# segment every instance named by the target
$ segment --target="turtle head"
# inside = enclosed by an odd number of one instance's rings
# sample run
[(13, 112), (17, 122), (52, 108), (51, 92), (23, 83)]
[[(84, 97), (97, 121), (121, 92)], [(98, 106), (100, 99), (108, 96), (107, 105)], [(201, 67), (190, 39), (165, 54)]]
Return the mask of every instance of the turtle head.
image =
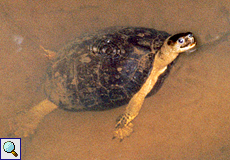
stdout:
[(179, 53), (184, 52), (193, 48), (196, 46), (196, 42), (194, 37), (192, 33), (190, 32), (185, 32), (187, 33), (182, 33), (176, 34), (172, 36), (167, 39), (167, 45), (171, 47), (173, 51)]

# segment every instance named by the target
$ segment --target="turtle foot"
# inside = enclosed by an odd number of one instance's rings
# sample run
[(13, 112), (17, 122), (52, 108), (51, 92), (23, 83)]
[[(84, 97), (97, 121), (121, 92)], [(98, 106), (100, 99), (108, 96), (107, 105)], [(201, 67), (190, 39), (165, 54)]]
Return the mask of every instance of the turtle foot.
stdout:
[(57, 106), (53, 103), (47, 99), (35, 106), (30, 110), (29, 111), (17, 114), (17, 116), (9, 120), (9, 124), (11, 133), (12, 134), (15, 136), (22, 137), (27, 137), (32, 134), (34, 134), (35, 130), (42, 119), (48, 114), (57, 108), (59, 106)]
[(30, 135), (34, 134), (35, 130), (37, 127), (40, 121), (40, 119), (35, 115), (29, 111), (28, 112), (20, 113), (16, 116), (9, 120), (10, 131), (10, 135), (12, 135), (14, 137), (28, 137)]
[(117, 125), (116, 123), (114, 134), (113, 139), (116, 138), (120, 139), (121, 142), (124, 138), (125, 137), (126, 137), (130, 136), (133, 131), (133, 124), (129, 122), (133, 119), (132, 118), (129, 114), (125, 113), (127, 114), (123, 114), (118, 117), (116, 121), (117, 121)]
[(116, 128), (116, 131), (115, 129), (113, 139), (117, 138), (121, 140), (119, 141), (121, 141), (126, 137), (130, 136), (133, 131), (133, 125), (134, 124), (130, 123), (127, 125), (122, 127)]

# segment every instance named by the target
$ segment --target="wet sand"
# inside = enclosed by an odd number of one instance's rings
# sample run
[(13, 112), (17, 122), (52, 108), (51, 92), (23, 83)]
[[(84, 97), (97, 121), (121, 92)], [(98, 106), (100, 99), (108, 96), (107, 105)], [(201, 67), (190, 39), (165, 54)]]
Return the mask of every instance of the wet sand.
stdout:
[(29, 109), (45, 98), (42, 88), (42, 83), (48, 61), (39, 45), (55, 51), (61, 48), (64, 44), (80, 34), (93, 31), (111, 26), (139, 26), (150, 27), (160, 30), (164, 30), (172, 34), (185, 31), (192, 31), (197, 38), (199, 49), (194, 53), (182, 55), (173, 69), (170, 75), (159, 92), (155, 95), (146, 99), (139, 115), (134, 121), (134, 134), (120, 142), (116, 139), (111, 140), (116, 118), (124, 111), (125, 106), (112, 110), (100, 112), (87, 112), (81, 113), (69, 112), (59, 109), (46, 116), (39, 126), (35, 134), (30, 137), (22, 139), (22, 158), (26, 160), (37, 159), (140, 159), (208, 159), (230, 159), (230, 76), (229, 62), (230, 58), (229, 36), (230, 30), (230, 4), (228, 0), (224, 0), (220, 2), (214, 2), (210, 0), (204, 2), (183, 0), (161, 1), (94, 1), (83, 1), (79, 2), (58, 0), (54, 2), (42, 1), (36, 2), (23, 0), (19, 2), (8, 0), (2, 0), (0, 4), (0, 40), (1, 44), (0, 57), (0, 124), (1, 128), (0, 137), (7, 138), (10, 128), (8, 124), (8, 118), (13, 117), (18, 113)]

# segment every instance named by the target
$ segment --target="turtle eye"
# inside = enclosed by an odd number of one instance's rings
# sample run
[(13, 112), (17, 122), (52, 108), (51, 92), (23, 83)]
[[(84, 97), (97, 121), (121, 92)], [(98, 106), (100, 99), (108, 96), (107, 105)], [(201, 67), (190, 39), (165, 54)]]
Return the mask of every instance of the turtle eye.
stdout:
[(179, 38), (178, 41), (180, 44), (184, 43), (184, 39), (183, 38)]

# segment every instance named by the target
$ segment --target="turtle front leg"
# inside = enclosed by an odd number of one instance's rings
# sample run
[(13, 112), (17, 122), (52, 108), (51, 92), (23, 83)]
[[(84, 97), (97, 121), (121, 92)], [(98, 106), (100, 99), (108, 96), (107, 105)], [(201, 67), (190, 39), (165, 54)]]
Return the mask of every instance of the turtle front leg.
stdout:
[(44, 116), (48, 114), (58, 107), (53, 103), (47, 99), (35, 106), (30, 110), (26, 112), (22, 113), (20, 113), (15, 117), (9, 120), (9, 123), (11, 134), (14, 138), (15, 136), (19, 137), (27, 137), (32, 134), (34, 134), (34, 132), (40, 122), (44, 117)]
[(125, 113), (118, 117), (117, 122), (115, 127), (114, 136), (113, 138), (117, 138), (121, 140), (119, 141), (122, 141), (124, 137), (130, 136), (130, 135), (133, 131), (133, 124), (130, 122), (138, 115), (143, 103), (146, 96), (152, 89), (156, 82), (160, 74), (161, 74), (167, 69), (167, 65), (166, 67), (162, 67), (162, 69), (156, 68), (154, 66), (148, 78), (140, 90), (133, 96), (128, 105), (126, 109)]
[(125, 136), (126, 137), (130, 136), (133, 131), (133, 124), (130, 122), (138, 115), (144, 101), (146, 95), (141, 93), (139, 90), (138, 94), (137, 92), (130, 101), (126, 109), (125, 113), (121, 115), (117, 118), (117, 122), (115, 127), (114, 136), (113, 138), (117, 138), (120, 139), (121, 142)]

